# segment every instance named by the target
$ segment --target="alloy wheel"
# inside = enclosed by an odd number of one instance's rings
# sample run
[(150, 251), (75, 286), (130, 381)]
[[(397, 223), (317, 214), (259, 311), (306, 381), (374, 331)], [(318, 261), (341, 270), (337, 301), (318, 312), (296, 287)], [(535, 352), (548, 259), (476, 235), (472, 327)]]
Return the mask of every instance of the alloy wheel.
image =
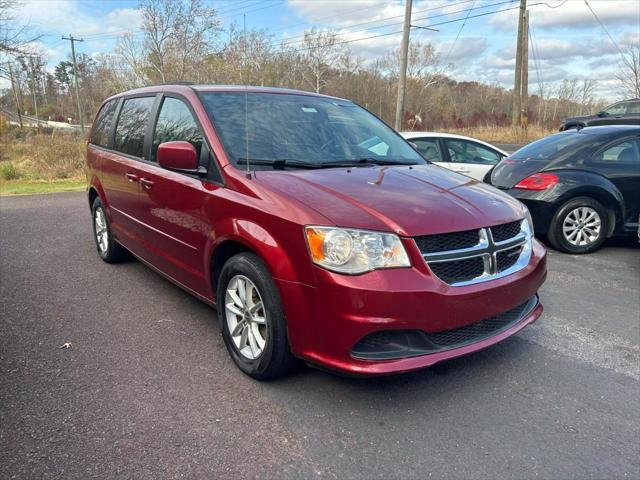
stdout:
[(102, 208), (99, 207), (95, 209), (94, 218), (96, 239), (99, 250), (101, 254), (105, 254), (107, 252), (109, 243), (109, 235), (106, 218), (104, 212)]
[(599, 239), (601, 230), (601, 219), (597, 211), (590, 207), (582, 206), (574, 209), (569, 212), (564, 219), (562, 229), (565, 239), (571, 244), (575, 246), (587, 246), (593, 244)]
[(227, 326), (232, 340), (240, 354), (248, 360), (255, 360), (263, 353), (267, 340), (267, 328), (265, 307), (258, 289), (250, 279), (243, 275), (236, 275), (229, 281), (225, 295), (225, 309)]

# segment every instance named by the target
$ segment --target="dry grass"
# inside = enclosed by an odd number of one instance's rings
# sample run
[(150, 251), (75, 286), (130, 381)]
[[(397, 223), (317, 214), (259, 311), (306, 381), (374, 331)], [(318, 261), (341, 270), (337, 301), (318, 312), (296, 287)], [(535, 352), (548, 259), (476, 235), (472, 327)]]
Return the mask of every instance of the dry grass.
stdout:
[(85, 144), (81, 136), (77, 134), (57, 131), (41, 132), (11, 128), (4, 128), (0, 133), (0, 181), (4, 181), (20, 179), (24, 181), (51, 181), (63, 179), (72, 179), (79, 180), (84, 178), (84, 164)]
[(511, 127), (488, 126), (480, 127), (473, 127), (461, 129), (445, 129), (440, 131), (468, 136), (489, 142), (514, 143), (527, 143), (557, 132), (556, 130), (536, 125), (531, 125), (526, 129)]

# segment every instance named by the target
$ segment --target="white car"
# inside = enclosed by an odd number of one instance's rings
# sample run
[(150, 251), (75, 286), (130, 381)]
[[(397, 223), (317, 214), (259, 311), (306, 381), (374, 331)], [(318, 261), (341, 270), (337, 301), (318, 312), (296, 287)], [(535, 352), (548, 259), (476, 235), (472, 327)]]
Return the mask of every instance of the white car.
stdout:
[(473, 138), (452, 134), (428, 132), (399, 132), (403, 137), (414, 144), (424, 158), (435, 163), (440, 166), (453, 170), (481, 181), (489, 170), (501, 160), (508, 155), (508, 153), (488, 143)]

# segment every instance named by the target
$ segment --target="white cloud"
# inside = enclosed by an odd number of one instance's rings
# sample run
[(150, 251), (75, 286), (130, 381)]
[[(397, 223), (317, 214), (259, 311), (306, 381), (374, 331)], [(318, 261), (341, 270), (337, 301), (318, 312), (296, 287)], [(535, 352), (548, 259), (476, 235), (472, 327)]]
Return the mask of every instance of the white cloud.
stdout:
[(339, 27), (348, 27), (358, 23), (373, 21), (399, 16), (396, 20), (402, 23), (402, 17), (404, 10), (403, 4), (396, 0), (391, 2), (387, 0), (316, 0), (312, 1), (306, 0), (288, 0), (288, 6), (294, 10), (299, 16), (312, 23), (323, 23), (330, 20), (332, 25)]
[[(598, 29), (598, 36), (602, 33), (599, 24), (583, 0), (569, 0), (562, 4), (557, 0), (548, 0), (543, 3), (551, 5), (561, 5), (557, 8), (550, 8), (542, 3), (530, 2), (529, 8), (530, 14), (530, 23), (536, 30), (557, 29)], [(640, 2), (636, 0), (589, 0), (589, 3), (601, 21), (608, 27), (631, 25), (636, 26), (640, 24)], [(508, 10), (491, 17), (489, 24), (499, 31), (512, 31), (517, 28), (518, 9)]]
[(467, 62), (477, 60), (488, 50), (488, 41), (482, 37), (460, 37), (457, 42), (444, 42), (436, 45), (441, 57), (440, 60), (447, 63), (465, 62), (458, 67), (465, 68), (468, 66)]
[(104, 16), (93, 16), (83, 11), (83, 3), (78, 0), (50, 0), (46, 2), (35, 0), (28, 0), (23, 3), (19, 11), (19, 20), (28, 24), (35, 30), (64, 34), (71, 33), (77, 37), (117, 33), (127, 30), (135, 30), (139, 28), (141, 20), (138, 9), (122, 8), (116, 8)]

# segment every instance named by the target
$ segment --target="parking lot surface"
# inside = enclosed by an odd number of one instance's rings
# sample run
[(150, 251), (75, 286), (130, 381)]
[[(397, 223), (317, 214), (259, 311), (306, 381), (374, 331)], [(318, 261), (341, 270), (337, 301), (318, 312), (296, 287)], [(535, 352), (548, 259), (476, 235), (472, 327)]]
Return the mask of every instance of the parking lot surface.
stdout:
[(94, 251), (87, 200), (83, 193), (0, 198), (0, 478), (363, 478), (640, 478), (640, 251), (633, 242), (610, 242), (595, 255), (571, 256), (549, 251), (549, 279), (540, 293), (546, 312), (537, 323), (490, 349), (412, 374), (363, 380), (344, 378), (303, 367), (290, 377), (269, 383), (257, 383), (241, 373), (226, 355), (213, 310), (134, 260), (115, 266), (104, 264)]

